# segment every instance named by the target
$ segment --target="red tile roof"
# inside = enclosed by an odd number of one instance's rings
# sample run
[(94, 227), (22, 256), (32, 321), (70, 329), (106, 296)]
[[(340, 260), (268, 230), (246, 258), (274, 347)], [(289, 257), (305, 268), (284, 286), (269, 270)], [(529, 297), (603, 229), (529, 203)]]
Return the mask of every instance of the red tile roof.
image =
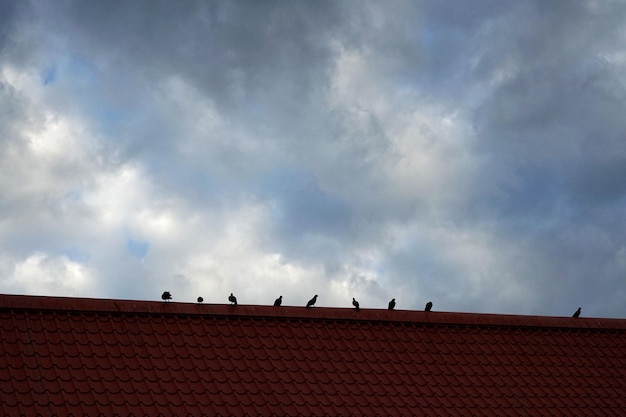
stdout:
[(474, 416), (624, 416), (626, 408), (626, 319), (544, 317), (362, 309), (358, 312), (351, 309), (220, 305), (0, 295), (0, 416), (320, 416)]

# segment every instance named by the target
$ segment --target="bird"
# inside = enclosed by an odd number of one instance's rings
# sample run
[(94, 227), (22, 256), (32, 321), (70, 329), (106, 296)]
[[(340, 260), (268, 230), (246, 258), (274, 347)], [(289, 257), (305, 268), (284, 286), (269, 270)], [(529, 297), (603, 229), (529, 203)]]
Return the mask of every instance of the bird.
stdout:
[(580, 316), (581, 312), (581, 308), (579, 307), (575, 312), (572, 317), (577, 318)]
[(171, 293), (169, 291), (165, 291), (165, 293), (164, 291), (161, 297), (162, 299), (163, 300), (167, 302), (167, 301), (172, 299)]
[(360, 306), (358, 301), (353, 297), (352, 304), (355, 308), (356, 311), (360, 311)]
[(394, 309), (396, 305), (396, 303), (395, 298), (391, 300), (388, 305), (388, 310), (394, 310)]
[(315, 295), (314, 297), (307, 302), (306, 307), (307, 308), (314, 306), (316, 302), (318, 295)]
[(279, 307), (277, 306), (281, 306), (282, 302), (282, 295), (280, 296), (275, 300), (274, 305), (274, 306)]
[(233, 294), (232, 292), (229, 297), (228, 298), (228, 299), (231, 303), (231, 305), (237, 305), (237, 299)]
[(201, 296), (197, 298), (197, 302), (199, 303), (203, 303), (204, 299), (203, 301), (203, 296), (202, 298)]
[(433, 304), (430, 300), (426, 305), (425, 307), (425, 311), (430, 312), (433, 306)]

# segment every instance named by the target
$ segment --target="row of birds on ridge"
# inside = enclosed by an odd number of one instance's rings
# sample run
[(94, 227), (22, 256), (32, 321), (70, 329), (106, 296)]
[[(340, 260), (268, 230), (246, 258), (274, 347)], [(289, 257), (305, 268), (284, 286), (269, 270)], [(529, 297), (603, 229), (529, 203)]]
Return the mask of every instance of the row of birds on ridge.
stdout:
[[(317, 294), (306, 303), (306, 308), (308, 308), (315, 306), (318, 296)], [(166, 302), (172, 299), (172, 294), (168, 291), (164, 291), (161, 297)], [(228, 297), (228, 301), (234, 306), (238, 305), (237, 304), (237, 299), (232, 292)], [(396, 305), (395, 297), (388, 302), (388, 310), (394, 310)], [(352, 300), (352, 304), (357, 312), (360, 310), (360, 304), (353, 296)], [(278, 307), (282, 306), (282, 294), (274, 302), (273, 306)], [(425, 311), (429, 312), (432, 310), (433, 304), (431, 301), (428, 301), (425, 307)], [(572, 316), (574, 318), (580, 317), (581, 311), (581, 307), (579, 307)], [(203, 297), (198, 297), (197, 302), (201, 304), (204, 300)]]
[[(306, 308), (314, 307), (317, 301), (318, 295), (316, 294), (306, 303)], [(161, 297), (163, 301), (170, 301), (172, 298), (172, 294), (168, 291), (164, 291)], [(232, 292), (228, 297), (228, 301), (234, 306), (238, 305), (236, 296)], [(356, 311), (360, 311), (360, 304), (353, 296), (352, 301), (352, 305)], [(394, 310), (396, 305), (395, 297), (388, 302), (388, 310)], [(280, 307), (282, 304), (282, 294), (274, 302), (273, 307)], [(425, 305), (425, 311), (431, 311), (434, 304), (430, 301)], [(197, 302), (201, 304), (204, 300), (203, 297), (198, 297)]]

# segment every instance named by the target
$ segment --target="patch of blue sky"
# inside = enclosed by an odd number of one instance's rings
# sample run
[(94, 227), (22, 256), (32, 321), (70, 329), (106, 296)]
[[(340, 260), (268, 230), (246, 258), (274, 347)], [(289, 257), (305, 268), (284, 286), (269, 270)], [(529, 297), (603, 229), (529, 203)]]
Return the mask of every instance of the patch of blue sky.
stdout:
[(75, 189), (70, 189), (72, 190), (68, 190), (64, 195), (65, 200), (75, 201), (79, 201), (82, 197), (82, 191)]
[(120, 109), (112, 107), (105, 103), (95, 103), (93, 113), (97, 122), (99, 130), (106, 135), (114, 137), (121, 125), (126, 119), (125, 113)]
[(419, 37), (421, 45), (426, 48), (433, 47), (436, 41), (436, 34), (433, 29), (426, 25), (422, 25), (419, 31)]
[(57, 75), (57, 69), (56, 65), (54, 65), (47, 68), (42, 72), (41, 77), (42, 84), (45, 86), (49, 85), (55, 82)]
[(75, 247), (67, 247), (62, 250), (62, 254), (67, 257), (70, 261), (81, 264), (87, 263), (89, 259), (89, 254), (85, 250)]
[(139, 259), (144, 259), (148, 253), (149, 247), (149, 242), (141, 240), (131, 239), (133, 238), (127, 238), (126, 243), (126, 248), (129, 253), (133, 256)]
[(88, 61), (79, 57), (70, 55), (64, 58), (60, 66), (54, 65), (54, 81), (61, 72), (64, 78), (67, 78), (67, 82), (81, 87), (90, 86), (97, 80), (97, 72), (93, 65)]

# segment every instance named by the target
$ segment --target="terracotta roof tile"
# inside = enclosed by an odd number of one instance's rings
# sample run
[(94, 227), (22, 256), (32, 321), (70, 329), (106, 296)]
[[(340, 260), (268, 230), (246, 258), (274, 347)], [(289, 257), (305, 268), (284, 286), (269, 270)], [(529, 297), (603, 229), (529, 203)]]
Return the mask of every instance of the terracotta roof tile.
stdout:
[(14, 296), (0, 296), (0, 415), (149, 416), (209, 416), (384, 415), (478, 416), (529, 415), (621, 415), (626, 397), (626, 320), (587, 318), (540, 317), (362, 309), (358, 314), (351, 309), (245, 306)]

